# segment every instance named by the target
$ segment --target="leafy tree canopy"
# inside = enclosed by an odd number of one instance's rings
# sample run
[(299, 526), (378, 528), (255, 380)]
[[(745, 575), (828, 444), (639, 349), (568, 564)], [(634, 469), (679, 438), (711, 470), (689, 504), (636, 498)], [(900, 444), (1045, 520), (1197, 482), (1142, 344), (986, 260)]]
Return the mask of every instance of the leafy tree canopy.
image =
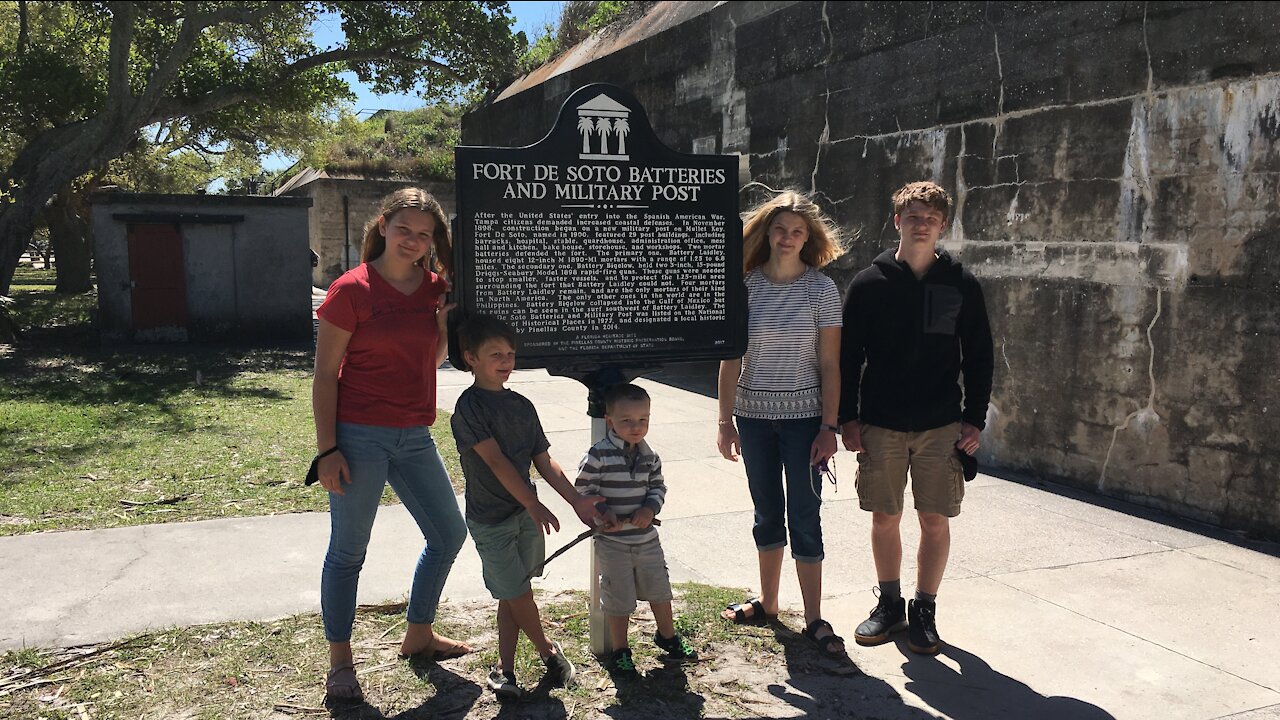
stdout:
[[(0, 294), (6, 291), (16, 262), (45, 202), (84, 174), (119, 171), (119, 158), (159, 153), (193, 162), (244, 162), (255, 151), (300, 149), (308, 142), (306, 126), (351, 93), (338, 74), (349, 69), (380, 92), (405, 92), (419, 86), (426, 97), (448, 100), (478, 85), (495, 85), (511, 75), (517, 47), (506, 2), (404, 2), (0, 2), (0, 193)], [(322, 16), (340, 22), (347, 39), (331, 47), (317, 47), (310, 29)]]

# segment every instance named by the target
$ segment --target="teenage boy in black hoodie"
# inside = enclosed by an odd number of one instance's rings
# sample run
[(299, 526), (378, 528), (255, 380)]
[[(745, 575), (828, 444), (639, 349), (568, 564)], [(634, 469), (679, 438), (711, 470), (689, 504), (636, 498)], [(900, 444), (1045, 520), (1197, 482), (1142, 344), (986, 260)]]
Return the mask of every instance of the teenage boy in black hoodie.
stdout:
[[(949, 519), (959, 514), (964, 491), (963, 473), (957, 451), (972, 455), (979, 447), (992, 385), (993, 345), (982, 290), (976, 278), (936, 244), (947, 227), (953, 201), (945, 190), (930, 181), (908, 184), (893, 195), (894, 219), (900, 240), (897, 248), (883, 252), (851, 282), (845, 304), (841, 357), (842, 397), (840, 412), (845, 449), (858, 452), (857, 489), (861, 508), (872, 512), (872, 549), (879, 581), (879, 603), (855, 632), (858, 644), (875, 645), (888, 641), (891, 633), (910, 628), (908, 647), (916, 653), (936, 654), (941, 645), (935, 623), (935, 599), (944, 573), (950, 546)], [(915, 598), (908, 604), (902, 599), (900, 577), (902, 550), (899, 530), (908, 469), (921, 530)], [(963, 396), (958, 379), (963, 372)]]

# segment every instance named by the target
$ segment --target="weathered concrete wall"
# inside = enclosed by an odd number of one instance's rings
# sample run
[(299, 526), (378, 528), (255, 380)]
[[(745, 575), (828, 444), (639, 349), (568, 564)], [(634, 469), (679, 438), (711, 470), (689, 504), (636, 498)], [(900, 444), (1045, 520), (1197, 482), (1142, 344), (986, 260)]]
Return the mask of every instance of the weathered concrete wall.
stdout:
[(178, 225), (181, 238), (187, 313), (186, 327), (165, 339), (199, 341), (252, 339), (288, 342), (312, 338), (307, 219), (309, 199), (197, 195), (104, 194), (92, 196), (95, 240), (95, 260), (99, 289), (99, 328), (105, 341), (160, 339), (137, 336), (134, 329), (127, 230), (129, 223), (162, 223)]
[(312, 198), (313, 203), (310, 215), (310, 246), (319, 256), (318, 266), (312, 270), (312, 285), (326, 288), (345, 271), (359, 264), (365, 223), (377, 214), (383, 199), (398, 189), (411, 186), (423, 188), (432, 194), (441, 205), (447, 216), (453, 216), (455, 205), (455, 188), (451, 183), (419, 182), (408, 180), (380, 180), (349, 178), (321, 178), (289, 191), (289, 195)]
[[(995, 389), (981, 460), (989, 467), (1028, 472), (1238, 530), (1280, 538), (1280, 176), (1280, 3), (1196, 3), (784, 3), (722, 3), (665, 31), (554, 77), (465, 117), (462, 136), (467, 144), (525, 144), (546, 131), (567, 92), (591, 81), (616, 82), (640, 98), (663, 140), (676, 149), (743, 154), (743, 182), (808, 190), (855, 240), (830, 272), (842, 286), (880, 250), (896, 242), (888, 196), (904, 182), (930, 178), (953, 190), (959, 205), (945, 245), (977, 272), (987, 292), (997, 350)], [(758, 196), (759, 186), (746, 187), (743, 204)]]

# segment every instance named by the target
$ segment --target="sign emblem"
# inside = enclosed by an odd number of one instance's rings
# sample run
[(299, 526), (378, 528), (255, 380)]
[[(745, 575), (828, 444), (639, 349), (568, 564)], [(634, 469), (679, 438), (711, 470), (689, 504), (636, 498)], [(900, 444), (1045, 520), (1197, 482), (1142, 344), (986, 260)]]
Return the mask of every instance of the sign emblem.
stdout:
[[(631, 129), (628, 119), (631, 110), (602, 93), (577, 108), (578, 118), (577, 128), (582, 137), (582, 151), (579, 155), (579, 159), (623, 161), (629, 160), (626, 149), (626, 138)], [(593, 138), (599, 138), (599, 153), (592, 153)], [(611, 134), (615, 140), (611, 154), (609, 141)]]

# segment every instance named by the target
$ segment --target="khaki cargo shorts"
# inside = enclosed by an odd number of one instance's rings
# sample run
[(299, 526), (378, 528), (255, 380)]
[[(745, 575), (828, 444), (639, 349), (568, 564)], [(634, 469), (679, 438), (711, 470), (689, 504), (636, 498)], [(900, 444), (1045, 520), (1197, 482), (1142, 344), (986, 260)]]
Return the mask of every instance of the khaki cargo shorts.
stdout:
[(673, 597), (664, 554), (658, 538), (639, 544), (629, 544), (598, 537), (593, 543), (595, 547), (597, 570), (600, 574), (600, 592), (602, 608), (605, 614), (611, 616), (628, 616), (636, 610), (638, 600), (653, 602), (670, 602)]
[(960, 422), (921, 432), (900, 432), (869, 425), (863, 427), (861, 437), (865, 452), (857, 453), (858, 469), (855, 482), (861, 509), (895, 515), (903, 511), (905, 489), (909, 470), (916, 510), (954, 517), (959, 514), (964, 493), (963, 469), (955, 455), (955, 444), (960, 434)]

